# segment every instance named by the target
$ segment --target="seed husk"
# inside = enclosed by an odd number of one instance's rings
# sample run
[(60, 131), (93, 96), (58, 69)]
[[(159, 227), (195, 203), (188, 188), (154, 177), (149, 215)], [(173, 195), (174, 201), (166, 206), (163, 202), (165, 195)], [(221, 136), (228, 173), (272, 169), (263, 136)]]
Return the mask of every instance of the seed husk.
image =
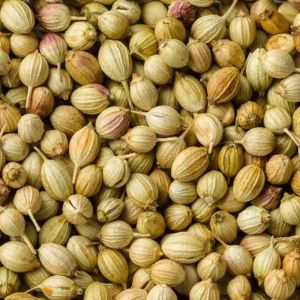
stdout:
[(167, 237), (167, 239), (162, 242), (162, 250), (165, 255), (169, 258), (179, 263), (192, 263), (197, 261), (206, 255), (207, 251), (207, 247), (204, 240), (198, 236), (192, 233), (188, 232), (177, 232), (179, 233), (174, 233)]
[(265, 278), (270, 271), (280, 268), (281, 262), (281, 261), (280, 257), (278, 253), (274, 248), (273, 238), (271, 241), (270, 246), (259, 253), (255, 258), (253, 264), (253, 269), (254, 275), (258, 281), (259, 285), (263, 284)]
[(110, 295), (105, 285), (99, 282), (92, 282), (87, 288), (84, 294), (84, 299), (87, 300), (92, 300), (101, 299), (108, 300), (110, 299)]
[(97, 240), (97, 234), (100, 229), (101, 226), (100, 225), (95, 219), (88, 219), (86, 224), (82, 225), (75, 225), (75, 227), (78, 233), (83, 236), (93, 241)]
[(72, 23), (69, 28), (65, 31), (64, 36), (65, 41), (68, 46), (73, 49), (84, 50), (88, 50), (93, 46), (96, 41), (97, 37), (97, 33), (96, 30), (93, 25), (87, 22), (81, 21), (73, 23)]
[[(17, 87), (20, 85), (20, 79), (18, 74), (19, 72), (19, 68), (21, 61), (20, 59), (11, 59), (9, 65), (6, 66), (10, 69), (9, 70), (8, 73), (3, 76), (2, 81), (3, 85), (8, 88), (12, 88)], [(5, 66), (4, 69), (6, 69)], [(6, 73), (6, 71), (4, 72)]]
[(18, 122), (21, 117), (21, 116), (19, 112), (14, 105), (11, 105), (2, 101), (0, 101), (0, 116), (1, 136), (5, 133), (8, 132), (12, 132), (16, 130)]
[(6, 297), (7, 300), (39, 300), (42, 298), (38, 298), (36, 297), (31, 295), (31, 294), (20, 292), (16, 292), (18, 293), (14, 293)]
[(24, 280), (27, 285), (31, 288), (32, 288), (40, 284), (45, 280), (51, 276), (42, 266), (31, 271), (24, 273)]
[(54, 96), (58, 97), (65, 101), (69, 99), (71, 93), (73, 88), (73, 82), (71, 78), (68, 73), (63, 69), (55, 68), (51, 68), (49, 72), (49, 75), (47, 83), (49, 89), (50, 89)]
[(0, 222), (0, 227), (2, 232), (7, 235), (11, 237), (21, 237), (21, 238), (28, 246), (33, 253), (36, 254), (36, 252), (28, 237), (25, 232), (25, 220), (23, 216), (17, 209), (13, 208), (5, 208), (1, 207)]
[[(78, 50), (71, 50), (66, 53), (65, 64), (66, 69), (69, 74), (73, 80), (82, 85), (92, 84), (94, 83), (96, 84), (101, 82), (103, 78), (103, 74), (96, 59), (93, 55), (86, 51)], [(79, 68), (82, 72), (77, 72)]]
[(150, 266), (157, 261), (158, 261), (163, 254), (159, 245), (157, 242), (149, 238), (138, 238), (130, 245), (129, 252), (129, 256), (132, 262), (141, 267), (148, 267)]
[(61, 65), (64, 61), (67, 50), (67, 46), (66, 42), (63, 38), (58, 35), (54, 33), (48, 33), (43, 36), (43, 37), (39, 45), (39, 49), (41, 53), (47, 60), (49, 64), (57, 66), (58, 70), (62, 69), (61, 68)]
[(1, 204), (6, 201), (11, 191), (10, 187), (1, 179), (0, 182), (0, 202)]
[(168, 193), (172, 201), (178, 204), (190, 204), (195, 201), (197, 197), (196, 186), (193, 182), (184, 182), (176, 180), (175, 180), (170, 184), (169, 185), (169, 189)]
[(41, 193), (40, 191), (41, 205), (40, 209), (34, 214), (36, 220), (46, 220), (51, 217), (54, 216), (55, 216), (59, 209), (59, 205), (58, 202), (51, 197), (50, 197), (48, 193), (44, 191), (43, 191)]
[(38, 232), (40, 231), (40, 227), (36, 220), (34, 216), (34, 213), (38, 211), (40, 209), (41, 205), (41, 201), (39, 191), (35, 188), (31, 186), (27, 185), (18, 190), (15, 195), (13, 199), (13, 202), (16, 208), (24, 215), (28, 215), (30, 218), (35, 227)]
[(36, 152), (42, 157), (44, 161), (41, 172), (42, 182), (45, 189), (48, 194), (56, 200), (65, 201), (73, 192), (73, 188), (71, 176), (67, 170), (66, 165), (63, 161), (56, 159), (47, 159), (45, 155), (37, 148), (35, 148)]
[(74, 91), (71, 96), (71, 103), (78, 109), (83, 113), (91, 115), (96, 115), (100, 113), (110, 104), (110, 99), (114, 97), (110, 93), (104, 86), (97, 84), (90, 84), (80, 87)]
[(128, 159), (128, 163), (131, 173), (141, 173), (147, 175), (150, 173), (153, 167), (155, 160), (154, 152), (152, 151), (144, 154), (136, 154), (131, 157)]
[(198, 236), (207, 243), (208, 250), (209, 249), (213, 249), (215, 242), (214, 238), (212, 233), (205, 224), (197, 223), (195, 223), (189, 227), (187, 231), (192, 233)]
[(92, 218), (93, 214), (93, 207), (89, 199), (86, 197), (82, 195), (78, 194), (74, 194), (69, 197), (64, 203), (62, 209), (64, 217), (66, 218), (69, 223), (76, 225), (84, 225), (87, 221), (87, 219)]
[(207, 107), (206, 112), (215, 116), (220, 120), (223, 126), (227, 126), (232, 124), (234, 121), (235, 116), (234, 107), (232, 103), (230, 102), (222, 104), (217, 105), (211, 104), (210, 103)]
[(43, 282), (27, 291), (27, 292), (36, 290), (40, 290), (46, 297), (59, 300), (69, 300), (83, 293), (82, 289), (78, 288), (75, 284), (74, 281), (64, 276), (59, 275), (55, 275), (48, 278), (43, 281)]
[(125, 203), (122, 198), (108, 198), (101, 200), (97, 207), (97, 218), (99, 222), (101, 222), (105, 223), (113, 221), (121, 216), (122, 213), (124, 213), (125, 205)]
[(170, 230), (175, 231), (180, 231), (184, 229), (188, 226), (189, 226), (192, 221), (193, 217), (193, 214), (190, 208), (185, 205), (179, 204), (172, 204), (166, 209), (164, 213), (167, 226)]
[(251, 273), (253, 263), (253, 259), (250, 253), (245, 247), (238, 245), (228, 245), (226, 244), (216, 236), (215, 237), (225, 248), (223, 255), (226, 261), (229, 272), (234, 275), (246, 275)]
[(99, 151), (100, 147), (100, 140), (95, 130), (90, 123), (84, 127), (75, 133), (72, 137), (70, 141), (69, 148), (69, 153), (70, 157), (74, 164), (74, 171), (72, 181), (73, 185), (75, 183), (78, 175), (79, 169), (86, 166), (94, 161)]
[[(119, 41), (110, 40), (106, 40), (100, 48), (98, 55), (98, 60), (101, 68), (104, 73), (111, 79), (118, 82), (121, 82), (125, 90), (127, 99), (129, 105), (133, 108), (131, 98), (127, 81), (132, 72), (133, 65), (131, 57), (127, 48), (124, 44)], [(119, 63), (121, 60), (122, 64)], [(124, 16), (121, 18), (125, 18)]]
[(173, 163), (175, 159), (181, 151), (183, 151), (186, 147), (185, 137), (187, 136), (191, 129), (189, 126), (178, 138), (172, 141), (165, 141), (158, 144), (156, 150), (156, 159), (157, 163), (161, 168), (166, 169), (171, 168)]
[(86, 17), (88, 22), (95, 26), (97, 26), (98, 22), (98, 16), (102, 14), (103, 12), (107, 11), (107, 9), (103, 4), (99, 3), (95, 3), (91, 2), (93, 3), (88, 3), (81, 8), (80, 14)]
[(155, 35), (157, 40), (160, 42), (170, 39), (173, 39), (184, 40), (186, 36), (186, 30), (182, 22), (171, 16), (167, 16), (167, 17), (160, 19), (157, 23), (154, 30)]
[(210, 219), (214, 212), (215, 212), (216, 208), (214, 205), (210, 205), (203, 199), (199, 198), (195, 201), (194, 201), (191, 207), (194, 217), (195, 220), (201, 223), (205, 223), (209, 222)]
[(254, 206), (250, 206), (245, 209), (239, 213), (237, 220), (238, 225), (241, 230), (248, 234), (259, 234), (261, 233), (269, 226), (270, 222), (270, 215), (268, 211), (263, 208), (258, 207)]
[(249, 281), (246, 276), (242, 275), (238, 275), (229, 282), (227, 287), (227, 291), (229, 295), (230, 299), (238, 299), (240, 298), (249, 299), (251, 294), (252, 294), (252, 289)]
[(23, 162), (22, 165), (25, 170), (27, 174), (27, 183), (32, 186), (38, 189), (42, 188), (41, 174), (41, 170), (43, 162), (43, 161), (40, 156), (36, 153), (35, 152), (31, 152)]
[(95, 196), (100, 190), (102, 185), (102, 174), (101, 169), (94, 164), (85, 167), (79, 171), (77, 179), (76, 178), (75, 189), (76, 193), (80, 194), (87, 197)]
[[(206, 113), (203, 113), (199, 114), (195, 114), (194, 117), (194, 131), (197, 138), (200, 143), (206, 147), (208, 147), (208, 153), (210, 154), (212, 151), (213, 147), (219, 144), (222, 139), (223, 135), (223, 128), (222, 124), (217, 117), (211, 114)], [(207, 133), (207, 128), (211, 129)]]
[(250, 201), (254, 199), (259, 195), (263, 188), (265, 183), (265, 176), (263, 170), (256, 165), (252, 164), (242, 168), (235, 177), (233, 185), (233, 190), (237, 200), (242, 202), (246, 202)]
[(29, 271), (37, 267), (40, 265), (36, 257), (32, 252), (28, 246), (22, 242), (16, 241), (10, 241), (3, 244), (0, 248), (0, 260), (3, 265), (8, 269), (12, 271), (17, 273), (21, 273)]
[(298, 195), (285, 193), (280, 203), (280, 212), (283, 218), (287, 223), (291, 225), (298, 224), (298, 213), (297, 213), (299, 209), (299, 199)]
[(96, 247), (92, 245), (90, 240), (88, 238), (78, 235), (74, 235), (69, 239), (66, 247), (69, 250), (76, 260), (79, 269), (82, 270), (87, 271), (87, 272), (92, 270), (96, 267), (97, 263), (97, 252)]
[(216, 6), (212, 0), (138, 0), (100, 0), (96, 3), (90, 0), (38, 0), (29, 2), (21, 0), (0, 0), (0, 72), (2, 84), (0, 90), (0, 228), (2, 232), (0, 252), (0, 298), (35, 299), (22, 293), (28, 286), (32, 295), (57, 300), (77, 298), (86, 290), (83, 299), (170, 300), (190, 298), (194, 300), (234, 299), (238, 300), (289, 299), (297, 286), (300, 223), (299, 219), (300, 171), (300, 139), (299, 104), (300, 30), (299, 0), (275, 3), (271, 0), (260, 0), (252, 2), (223, 0)]
[(25, 185), (27, 180), (27, 175), (26, 171), (24, 167), (18, 163), (14, 162), (11, 162), (4, 165), (2, 172), (2, 176), (4, 183), (10, 187), (17, 189)]
[(71, 231), (72, 229), (71, 225), (62, 214), (59, 216), (55, 216), (50, 218), (42, 225), (41, 230), (39, 236), (39, 243), (40, 245), (48, 243), (53, 243), (61, 245), (65, 245), (71, 235)]
[(0, 14), (2, 22), (7, 29), (15, 33), (30, 33), (35, 24), (35, 20), (34, 15), (31, 9), (26, 3), (22, 1), (15, 0), (6, 2), (2, 5)]
[(134, 232), (133, 231), (131, 227), (126, 223), (124, 221), (118, 220), (119, 221), (114, 221), (104, 224), (100, 230), (98, 234), (98, 236), (100, 240), (105, 246), (110, 248), (113, 249), (121, 249), (127, 247), (133, 239), (133, 238), (138, 237), (149, 236), (149, 234), (142, 234)]
[(299, 276), (298, 278), (299, 270), (299, 251), (298, 247), (287, 254), (284, 258), (282, 263), (282, 267), (285, 271), (288, 274), (294, 277), (296, 281), (296, 285), (298, 288), (299, 284)]
[[(188, 181), (194, 180), (200, 177), (205, 171), (208, 168), (209, 160), (207, 149), (203, 147), (189, 147), (184, 150), (178, 154), (172, 165), (171, 170), (171, 175), (175, 180)], [(194, 164), (196, 160), (199, 164)]]
[(153, 55), (157, 52), (158, 46), (157, 40), (156, 40), (155, 36), (152, 31), (147, 32), (143, 31), (139, 32), (137, 32), (133, 34), (130, 40), (129, 45), (130, 53), (139, 59), (144, 60)]
[(261, 234), (257, 235), (247, 235), (241, 240), (240, 245), (244, 247), (255, 257), (262, 251), (267, 248), (270, 244), (271, 236), (270, 236), (267, 234)]
[(101, 248), (99, 253), (98, 256), (98, 266), (103, 276), (109, 280), (114, 283), (121, 284), (125, 287), (126, 285), (127, 280), (129, 271), (127, 263), (123, 255), (118, 251), (113, 249), (105, 248)]
[(10, 59), (9, 55), (1, 49), (0, 50), (0, 55), (1, 59), (0, 72), (1, 76), (7, 76), (11, 70), (12, 68), (12, 61)]
[(214, 57), (217, 63), (220, 67), (226, 67), (233, 66), (239, 68), (237, 69), (241, 69), (244, 64), (245, 60), (245, 56), (241, 48), (238, 43), (225, 39), (220, 39), (220, 40), (212, 42), (213, 47), (212, 51), (214, 55)]
[(240, 77), (238, 69), (235, 67), (224, 67), (214, 73), (211, 77), (208, 82), (207, 88), (208, 98), (209, 103), (214, 104), (220, 104), (228, 102), (236, 96), (239, 90), (240, 86)]
[(45, 58), (37, 51), (26, 56), (22, 61), (19, 68), (19, 73), (20, 79), (28, 88), (26, 103), (26, 107), (30, 107), (33, 90), (34, 88), (43, 84), (46, 80), (48, 76), (49, 72), (49, 67), (47, 62)]
[(173, 68), (180, 68), (185, 67), (188, 63), (189, 57), (189, 53), (187, 48), (184, 43), (177, 39), (170, 39), (161, 43), (159, 47), (159, 54), (163, 60), (166, 64)]
[(96, 120), (96, 130), (100, 137), (107, 139), (112, 140), (119, 138), (126, 133), (129, 126), (129, 117), (128, 110), (117, 106), (113, 106), (106, 109), (99, 114)]
[(252, 128), (257, 127), (261, 125), (264, 117), (264, 111), (262, 107), (262, 106), (255, 102), (251, 101), (248, 101), (241, 105), (237, 112), (237, 117), (236, 117), (238, 125), (242, 128), (246, 130), (248, 130)]
[(52, 243), (46, 243), (41, 245), (38, 251), (39, 258), (42, 265), (50, 274), (54, 275), (58, 275), (65, 276), (69, 277), (74, 275), (78, 267), (75, 258), (67, 248), (61, 245)]
[(296, 70), (293, 59), (292, 58), (288, 53), (282, 50), (277, 49), (273, 49), (268, 51), (262, 56), (262, 64), (264, 69), (271, 77), (279, 79), (287, 77)]
[(158, 191), (157, 187), (153, 181), (149, 176), (143, 174), (137, 173), (133, 174), (132, 174), (127, 184), (126, 185), (126, 189), (127, 195), (129, 199), (142, 208), (147, 208), (153, 204), (154, 204), (158, 196)]
[(161, 300), (166, 299), (175, 300), (177, 299), (177, 295), (175, 293), (171, 288), (166, 285), (162, 284), (158, 284), (153, 288), (151, 290), (147, 296), (148, 300), (163, 299)]
[(159, 212), (151, 211), (146, 211), (142, 213), (141, 213), (138, 218), (136, 227), (138, 232), (141, 233), (146, 234), (150, 234), (151, 237), (155, 239), (163, 235), (165, 231), (166, 227), (165, 219), (163, 217)]
[(172, 68), (166, 64), (160, 56), (160, 55), (155, 54), (147, 58), (144, 65), (144, 71), (147, 78), (151, 80), (154, 84), (158, 84), (162, 85), (170, 83), (172, 79), (173, 75), (174, 72)]
[(269, 129), (262, 127), (256, 127), (254, 128), (249, 130), (245, 135), (240, 142), (248, 153), (254, 156), (265, 156), (269, 154), (274, 150), (276, 142), (276, 139), (273, 133)]
[(237, 223), (234, 217), (229, 213), (225, 211), (218, 211), (211, 216), (210, 225), (211, 230), (213, 234), (219, 236), (223, 240), (229, 242), (230, 242), (234, 241), (237, 237), (238, 232), (238, 228)]
[(62, 3), (49, 3), (45, 5), (39, 10), (39, 20), (41, 24), (45, 29), (50, 31), (51, 32), (61, 32), (66, 30), (69, 26), (71, 22), (71, 21), (84, 20), (87, 18), (85, 17), (71, 16), (71, 12), (68, 6), (67, 6)]
[(206, 279), (208, 280), (203, 280), (194, 285), (191, 290), (189, 295), (191, 300), (195, 300), (206, 299), (206, 300), (211, 299), (216, 299), (214, 300), (220, 299), (220, 291), (217, 284), (212, 281), (211, 279)]
[[(224, 37), (226, 32), (226, 28), (225, 24), (226, 20), (231, 13), (238, 1), (233, 1), (230, 7), (227, 11), (222, 17), (217, 15), (209, 15), (198, 18), (193, 24), (191, 29), (191, 33), (193, 38), (201, 41), (207, 43), (211, 42), (213, 40), (220, 39)], [(205, 30), (202, 29), (205, 28)]]
[(269, 273), (265, 279), (264, 286), (266, 292), (268, 296), (272, 297), (276, 297), (287, 298), (293, 294), (295, 290), (296, 286), (296, 282), (294, 278), (286, 273), (283, 269), (277, 269), (279, 270), (274, 270)]
[(252, 16), (247, 14), (241, 13), (239, 13), (234, 17), (230, 23), (229, 31), (230, 37), (233, 41), (237, 42), (240, 46), (246, 48), (252, 45), (254, 41), (257, 34), (256, 26), (255, 21)]
[(213, 281), (217, 281), (223, 278), (226, 272), (227, 265), (225, 260), (222, 256), (222, 255), (216, 252), (211, 252), (199, 261), (197, 265), (197, 270), (199, 277), (203, 280), (211, 278)]
[(260, 95), (264, 95), (264, 94), (271, 84), (272, 83), (272, 79), (268, 74), (263, 67), (261, 63), (261, 60), (262, 56), (267, 52), (263, 49), (257, 48), (251, 55), (248, 59), (246, 69), (246, 74), (249, 81), (254, 90), (258, 92)]
[(44, 124), (39, 116), (38, 116), (34, 114), (24, 114), (20, 119), (18, 123), (18, 134), (24, 142), (29, 143), (34, 143), (40, 141), (44, 132)]
[(159, 284), (165, 284), (170, 287), (176, 286), (183, 282), (185, 279), (185, 275), (186, 277), (185, 271), (182, 266), (178, 263), (172, 260), (168, 259), (162, 259), (157, 262), (151, 266), (150, 271), (150, 276), (154, 283)]
[(228, 186), (226, 182), (226, 180), (224, 176), (221, 172), (213, 170), (206, 173), (200, 177), (197, 183), (197, 188), (196, 186), (198, 196), (202, 199), (204, 199), (209, 205), (213, 205), (220, 200), (221, 200), (227, 191)]
[(27, 156), (29, 153), (29, 145), (23, 141), (19, 135), (15, 133), (8, 133), (10, 134), (6, 134), (1, 138), (2, 150), (5, 156), (8, 161), (18, 162), (24, 160)]
[(177, 100), (182, 107), (188, 111), (194, 113), (204, 112), (207, 103), (205, 90), (202, 84), (194, 77), (180, 72), (176, 72), (174, 84), (174, 93)]
[(68, 141), (66, 134), (64, 132), (57, 130), (50, 130), (46, 132), (45, 133), (40, 143), (41, 147), (41, 150), (50, 157), (62, 156), (63, 155), (67, 152), (69, 144)]
[(211, 65), (212, 59), (212, 55), (209, 48), (206, 43), (190, 38), (188, 43), (187, 45), (189, 52), (189, 61), (188, 65), (194, 72), (201, 73), (208, 71), (208, 70)]
[(30, 32), (32, 33), (13, 33), (10, 39), (10, 41), (11, 51), (17, 56), (15, 57), (24, 58), (29, 54), (32, 53), (36, 50), (38, 49), (39, 43), (37, 36), (34, 33)]
[[(294, 168), (291, 160), (286, 156), (282, 154), (278, 154), (271, 157), (269, 161), (267, 162), (266, 167), (266, 173), (268, 181), (272, 184), (282, 185), (283, 184), (287, 183), (290, 179), (294, 171)], [(277, 175), (278, 176), (270, 175), (276, 173)]]
[(119, 39), (123, 38), (127, 34), (129, 25), (129, 21), (128, 18), (118, 11), (116, 10), (110, 10), (112, 11), (107, 11), (102, 14), (98, 17), (98, 24), (99, 28), (108, 38), (113, 39)]

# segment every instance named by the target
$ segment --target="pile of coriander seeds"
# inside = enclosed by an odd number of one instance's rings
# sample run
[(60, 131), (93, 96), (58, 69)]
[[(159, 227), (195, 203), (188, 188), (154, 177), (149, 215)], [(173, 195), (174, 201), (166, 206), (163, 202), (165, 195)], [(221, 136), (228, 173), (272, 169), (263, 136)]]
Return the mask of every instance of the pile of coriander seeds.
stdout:
[(300, 300), (300, 107), (300, 0), (275, 1), (271, 0), (152, 0), (0, 0), (0, 299), (13, 300), (51, 299), (56, 300)]

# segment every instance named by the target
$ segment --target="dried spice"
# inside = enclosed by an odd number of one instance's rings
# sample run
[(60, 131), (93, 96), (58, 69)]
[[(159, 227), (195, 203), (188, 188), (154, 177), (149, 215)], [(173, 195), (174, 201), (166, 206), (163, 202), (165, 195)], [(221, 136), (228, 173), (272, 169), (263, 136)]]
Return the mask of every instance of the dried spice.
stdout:
[(269, 0), (222, 0), (216, 5), (213, 0), (138, 0), (65, 0), (0, 0), (0, 231), (0, 297), (5, 299), (104, 300), (172, 300), (188, 298), (192, 300), (219, 300), (296, 299), (300, 273), (299, 261), (300, 205), (300, 87), (300, 25), (299, 0), (276, 2)]

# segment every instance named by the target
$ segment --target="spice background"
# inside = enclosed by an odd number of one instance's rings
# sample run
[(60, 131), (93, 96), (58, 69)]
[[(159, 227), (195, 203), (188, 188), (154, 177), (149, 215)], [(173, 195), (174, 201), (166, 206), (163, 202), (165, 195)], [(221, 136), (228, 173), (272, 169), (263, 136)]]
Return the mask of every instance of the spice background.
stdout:
[(300, 105), (300, 0), (151, 0), (0, 0), (0, 285), (0, 299), (13, 300), (49, 299), (54, 300), (268, 300), (300, 300)]

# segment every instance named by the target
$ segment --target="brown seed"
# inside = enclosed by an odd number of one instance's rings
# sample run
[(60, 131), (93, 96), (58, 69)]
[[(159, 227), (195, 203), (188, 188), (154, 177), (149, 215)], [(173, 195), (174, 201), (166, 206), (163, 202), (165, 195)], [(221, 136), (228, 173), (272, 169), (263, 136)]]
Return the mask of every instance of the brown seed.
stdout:
[[(67, 52), (65, 61), (66, 65), (66, 70), (75, 81), (82, 85), (97, 83), (101, 82), (103, 78), (103, 75), (96, 58), (91, 54), (89, 52), (77, 50), (72, 50)], [(80, 69), (80, 72), (77, 70)]]
[(211, 104), (215, 104), (226, 103), (230, 101), (231, 99), (235, 97), (239, 90), (240, 84), (240, 78), (238, 69), (234, 67), (224, 67), (213, 74), (209, 81), (207, 86), (208, 100)]
[[(171, 175), (175, 180), (186, 181), (191, 181), (196, 179), (200, 177), (204, 173), (207, 168), (209, 163), (209, 159), (207, 151), (204, 147), (189, 147), (184, 150), (178, 154), (174, 161), (172, 165), (171, 171)], [(195, 163), (197, 160), (197, 164)]]
[(54, 104), (54, 98), (52, 92), (46, 87), (38, 87), (33, 90), (31, 102), (29, 108), (28, 106), (28, 111), (30, 112), (38, 115), (42, 118), (47, 117), (52, 112)]
[(233, 190), (238, 201), (245, 202), (250, 201), (254, 199), (259, 195), (263, 188), (265, 183), (265, 176), (263, 170), (256, 165), (252, 164), (244, 167), (239, 171), (235, 178), (233, 185)]
[(74, 107), (69, 105), (61, 105), (56, 107), (53, 111), (50, 116), (50, 120), (51, 124), (54, 128), (54, 129), (59, 130), (70, 136), (71, 136), (80, 129), (87, 124), (86, 123), (86, 122), (83, 115), (82, 116), (81, 112)]

